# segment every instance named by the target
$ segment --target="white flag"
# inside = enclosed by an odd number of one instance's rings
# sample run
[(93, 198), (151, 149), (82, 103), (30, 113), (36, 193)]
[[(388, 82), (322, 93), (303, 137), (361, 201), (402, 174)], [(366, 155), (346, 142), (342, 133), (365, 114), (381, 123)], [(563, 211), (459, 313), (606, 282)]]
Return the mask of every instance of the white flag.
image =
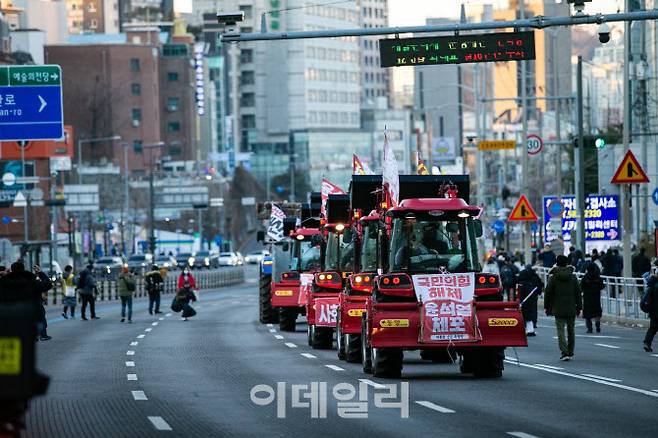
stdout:
[(393, 151), (388, 141), (386, 134), (384, 134), (384, 154), (383, 161), (382, 180), (384, 189), (388, 190), (392, 207), (397, 206), (399, 199), (399, 179), (398, 164)]
[(277, 242), (283, 240), (284, 236), (283, 229), (283, 221), (286, 216), (284, 212), (280, 208), (274, 204), (271, 204), (271, 215), (269, 224), (267, 234), (273, 241)]

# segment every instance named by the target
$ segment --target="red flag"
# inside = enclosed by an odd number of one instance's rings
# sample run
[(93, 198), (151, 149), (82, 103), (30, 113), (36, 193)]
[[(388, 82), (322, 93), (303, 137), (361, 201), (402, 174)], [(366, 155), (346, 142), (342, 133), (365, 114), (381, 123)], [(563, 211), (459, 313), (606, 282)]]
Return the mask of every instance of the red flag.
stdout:
[(346, 194), (341, 188), (324, 177), (321, 184), (321, 198), (322, 202), (321, 207), (321, 213), (324, 217), (325, 211), (325, 207), (327, 199), (330, 194)]
[(358, 156), (359, 155), (353, 154), (353, 174), (358, 175), (372, 175), (373, 173), (367, 165), (362, 162)]

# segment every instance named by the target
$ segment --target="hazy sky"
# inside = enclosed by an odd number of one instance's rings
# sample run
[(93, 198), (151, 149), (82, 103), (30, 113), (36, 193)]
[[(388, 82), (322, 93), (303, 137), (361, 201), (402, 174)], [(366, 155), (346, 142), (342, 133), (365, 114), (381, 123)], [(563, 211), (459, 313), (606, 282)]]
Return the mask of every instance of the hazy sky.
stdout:
[[(420, 25), (425, 24), (425, 18), (430, 17), (436, 17), (459, 16), (461, 0), (389, 0), (389, 18), (390, 24), (394, 26), (415, 25)], [(586, 5), (586, 13), (608, 12), (616, 12), (619, 7), (623, 7), (623, 0), (594, 0)], [(498, 3), (507, 4), (507, 0), (463, 0), (467, 7), (469, 3)]]

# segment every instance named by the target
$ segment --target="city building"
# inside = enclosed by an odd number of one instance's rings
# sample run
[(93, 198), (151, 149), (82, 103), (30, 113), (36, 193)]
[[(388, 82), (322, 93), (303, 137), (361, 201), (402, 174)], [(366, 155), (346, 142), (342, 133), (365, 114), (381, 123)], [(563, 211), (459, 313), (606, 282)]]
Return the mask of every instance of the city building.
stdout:
[(71, 34), (94, 33), (104, 33), (111, 34), (119, 32), (119, 0), (66, 0), (67, 6), (67, 20), (68, 32)]
[[(381, 69), (380, 64), (378, 40), (382, 38), (379, 36), (365, 37), (359, 38), (361, 57), (361, 101), (364, 107), (374, 107), (376, 98), (385, 97), (388, 101), (391, 91), (391, 86), (389, 69)], [(388, 27), (388, 0), (358, 0), (357, 5), (360, 12), (360, 26), (364, 28)]]

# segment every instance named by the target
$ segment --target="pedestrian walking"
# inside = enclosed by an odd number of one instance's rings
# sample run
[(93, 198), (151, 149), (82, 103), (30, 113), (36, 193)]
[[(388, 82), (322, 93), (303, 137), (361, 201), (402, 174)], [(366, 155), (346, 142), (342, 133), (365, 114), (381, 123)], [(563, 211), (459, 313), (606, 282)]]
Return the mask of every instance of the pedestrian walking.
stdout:
[(152, 270), (145, 274), (145, 285), (149, 298), (149, 314), (160, 314), (161, 293), (164, 291), (164, 281), (157, 265), (152, 265)]
[(536, 257), (542, 262), (542, 266), (550, 268), (554, 266), (556, 258), (556, 255), (549, 244), (546, 244), (542, 252)]
[(581, 280), (580, 285), (583, 295), (583, 317), (586, 322), (587, 333), (593, 333), (593, 327), (592, 320), (594, 320), (597, 334), (601, 332), (601, 318), (602, 314), (601, 299), (601, 290), (605, 287), (598, 268), (593, 262), (587, 265), (585, 274)]
[(127, 308), (127, 313), (128, 323), (132, 323), (133, 294), (136, 289), (136, 282), (133, 274), (127, 266), (123, 266), (117, 280), (118, 292), (121, 302), (121, 323), (125, 322), (126, 314), (126, 306)]
[(172, 303), (171, 307), (173, 311), (178, 312), (182, 311), (182, 320), (187, 321), (192, 316), (196, 315), (196, 312), (189, 303), (192, 301), (197, 301), (196, 296), (189, 284), (179, 289)]
[(510, 257), (507, 257), (500, 268), (500, 275), (501, 281), (503, 288), (504, 293), (509, 301), (513, 301), (515, 299), (514, 294), (517, 282), (517, 277), (519, 270), (514, 264)]
[(525, 323), (525, 331), (527, 336), (536, 336), (535, 329), (537, 325), (538, 313), (537, 309), (538, 297), (543, 292), (544, 285), (540, 278), (529, 263), (520, 272), (518, 276), (518, 284), (519, 296), (521, 304), (521, 308)]
[(573, 358), (575, 343), (575, 320), (582, 310), (582, 294), (579, 283), (574, 273), (574, 268), (568, 265), (568, 257), (559, 254), (556, 259), (556, 266), (549, 271), (549, 278), (545, 291), (544, 304), (546, 316), (554, 316), (557, 331), (559, 347), (561, 352), (560, 360), (567, 361)]
[(81, 319), (87, 321), (86, 311), (88, 305), (90, 309), (90, 319), (101, 319), (96, 315), (95, 308), (95, 302), (96, 280), (93, 271), (93, 266), (91, 263), (87, 265), (85, 269), (76, 276), (77, 281), (74, 281), (81, 300)]
[(38, 265), (34, 265), (33, 272), (26, 271), (23, 261), (15, 261), (10, 267), (10, 272), (0, 278), (0, 303), (12, 303), (24, 301), (32, 302), (34, 307), (34, 314), (37, 336), (36, 340), (46, 341), (52, 339), (47, 332), (47, 327), (46, 314), (44, 304), (44, 296), (52, 287), (52, 283), (46, 274), (42, 272)]
[(651, 272), (651, 263), (650, 259), (646, 255), (646, 250), (643, 246), (639, 251), (632, 259), (632, 274), (634, 278), (640, 278), (647, 272)]
[(73, 267), (70, 265), (66, 265), (61, 279), (62, 291), (62, 299), (63, 309), (62, 316), (66, 319), (68, 319), (67, 311), (69, 311), (71, 319), (75, 319), (75, 310), (77, 303), (77, 299), (75, 286), (73, 281), (75, 277), (73, 271)]
[[(644, 350), (647, 352), (652, 352), (652, 343), (655, 336), (658, 331), (658, 274), (652, 274), (647, 281), (647, 287), (639, 305), (643, 311), (649, 315), (650, 319), (650, 324), (645, 335), (644, 342)], [(654, 263), (658, 266), (658, 260)]]

